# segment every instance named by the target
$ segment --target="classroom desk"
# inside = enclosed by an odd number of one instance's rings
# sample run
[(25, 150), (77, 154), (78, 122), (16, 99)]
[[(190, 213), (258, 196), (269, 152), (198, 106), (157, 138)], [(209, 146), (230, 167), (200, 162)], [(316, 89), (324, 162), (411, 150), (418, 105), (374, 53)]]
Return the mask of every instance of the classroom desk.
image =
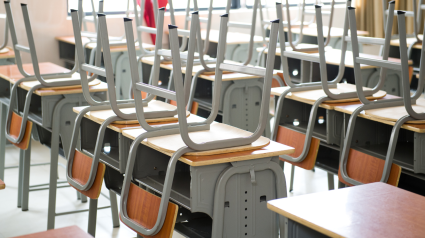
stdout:
[[(315, 166), (324, 170), (331, 174), (338, 175), (340, 152), (342, 148), (344, 135), (347, 128), (350, 115), (356, 108), (362, 105), (359, 101), (356, 102), (334, 103), (322, 103), (319, 108), (317, 114), (315, 127), (313, 131), (313, 137), (319, 139), (320, 143)], [(425, 164), (421, 158), (425, 158), (425, 154), (419, 149), (425, 140), (425, 125), (404, 124), (400, 131), (399, 140), (393, 162), (399, 165), (403, 168), (399, 183), (399, 187), (420, 194), (425, 195), (425, 189), (417, 184), (423, 184), (425, 179)], [(351, 146), (353, 148), (364, 153), (372, 155), (378, 158), (385, 159), (386, 154), (389, 142), (389, 138), (394, 122), (372, 119), (362, 113), (357, 121), (356, 128), (352, 141), (358, 143)], [(279, 124), (279, 129), (288, 129), (302, 134), (306, 133), (307, 125), (311, 109), (313, 102), (288, 95), (282, 106), (284, 110), (279, 118), (274, 120)], [(284, 90), (281, 88), (272, 88), (271, 94), (278, 98)], [(383, 99), (399, 98), (397, 96), (387, 94)], [(302, 140), (300, 146), (305, 145)], [(295, 118), (298, 122), (294, 123)], [(333, 179), (333, 176), (328, 178)]]
[(15, 54), (12, 48), (8, 47), (6, 47), (6, 48), (0, 51), (0, 65), (10, 65), (15, 63)]
[[(415, 72), (420, 72), (418, 68), (420, 64), (421, 52), (422, 46), (422, 42), (421, 42), (414, 45), (412, 51), (410, 60), (411, 59), (413, 61), (413, 65), (415, 68)], [(389, 56), (392, 57), (396, 58), (400, 58), (400, 54), (399, 49), (400, 43), (398, 39), (393, 39), (395, 40), (391, 40), (391, 44)], [(415, 42), (416, 42), (416, 38), (408, 38), (406, 39), (407, 47), (408, 47)], [(419, 39), (423, 38), (423, 35), (419, 35)]]
[[(313, 63), (290, 58), (288, 63), (290, 71), (291, 80), (297, 83), (315, 81), (320, 81), (320, 69), (318, 63)], [(332, 80), (336, 78), (339, 72), (339, 67), (341, 56), (341, 50), (331, 48), (327, 46), (325, 54), (328, 72), (328, 79)], [(401, 72), (393, 70), (387, 70), (387, 74), (385, 88), (382, 89), (394, 95), (401, 95)], [(376, 85), (379, 80), (380, 74), (380, 70), (376, 67), (362, 64), (360, 64), (364, 86), (372, 88)], [(353, 57), (352, 55), (352, 51), (347, 51), (345, 58), (345, 69), (343, 77), (348, 83), (354, 84), (355, 82)], [(375, 59), (383, 59), (380, 56), (360, 53), (360, 57), (365, 57)], [(281, 67), (280, 58), (281, 52), (279, 47), (276, 52), (276, 60), (280, 63), (276, 66)], [(396, 62), (400, 62), (400, 58), (389, 58), (389, 61)], [(409, 59), (409, 65), (413, 65), (413, 61)], [(413, 74), (413, 68), (411, 68), (410, 76)], [(311, 53), (314, 55), (319, 56), (319, 53)], [(258, 48), (257, 51), (263, 50), (262, 48)], [(267, 55), (267, 50), (265, 52)]]
[[(48, 229), (54, 228), (55, 206), (57, 182), (57, 166), (59, 153), (63, 156), (68, 153), (71, 137), (69, 136), (73, 130), (74, 121), (76, 116), (72, 111), (72, 107), (78, 106), (87, 105), (83, 96), (81, 87), (75, 88), (64, 89), (52, 89), (48, 88), (36, 90), (33, 95), (28, 119), (33, 122), (35, 126), (32, 131), (32, 137), (47, 146), (51, 148), (51, 158), (49, 190)], [(0, 100), (1, 104), (0, 143), (0, 167), (1, 179), (4, 175), (4, 166), (5, 152), (4, 148), (6, 140), (5, 135), (5, 127), (10, 95), (10, 89), (13, 84), (22, 77), (18, 70), (16, 64), (11, 66), (0, 66)], [(21, 187), (18, 191), (18, 207), (22, 207), (22, 210), (28, 210), (28, 194), (31, 189), (29, 182), (30, 157), (31, 151), (30, 146), (29, 149), (20, 152), (19, 178), (23, 181), (19, 183)], [(42, 74), (70, 72), (67, 69), (51, 63), (40, 63), (40, 70)], [(99, 82), (98, 84), (90, 87), (90, 91), (98, 98), (105, 100), (107, 88), (105, 83)], [(19, 101), (18, 108), (22, 110), (27, 92), (23, 83), (18, 90), (18, 95)], [(30, 74), (33, 74), (32, 64), (24, 64), (24, 70)]]
[(267, 207), (271, 210), (289, 219), (288, 220), (287, 232), (290, 237), (365, 237), (422, 237), (425, 232), (425, 215), (423, 211), (425, 208), (425, 198), (421, 196), (384, 183), (373, 183), (344, 189), (273, 200), (268, 202)]
[[(131, 80), (127, 49), (126, 45), (121, 46), (111, 46), (111, 57), (113, 68), (115, 75), (116, 85), (117, 89), (116, 91), (118, 99), (129, 99), (130, 97), (129, 90), (130, 92), (130, 84)], [(65, 60), (67, 68), (72, 68), (75, 62), (74, 60), (75, 54), (75, 41), (74, 36), (63, 36), (54, 38), (59, 42), (59, 50), (60, 58)], [(92, 53), (96, 46), (96, 43), (88, 43), (89, 41), (88, 37), (83, 37), (82, 39), (83, 47), (86, 43), (86, 62), (89, 62)], [(143, 43), (144, 49), (149, 50), (154, 50), (155, 46), (147, 43)], [(136, 50), (139, 50), (139, 45), (140, 44), (136, 43)], [(125, 45), (126, 41), (123, 41)]]
[[(275, 167), (279, 177), (283, 176), (282, 168), (279, 164), (278, 155), (292, 153), (293, 148), (271, 141), (269, 145), (260, 149), (213, 155), (183, 155), (178, 163), (170, 199), (179, 205), (179, 215), (175, 229), (189, 237), (211, 237), (211, 231), (213, 224), (211, 217), (224, 223), (224, 230), (228, 237), (240, 237), (242, 233), (249, 233), (247, 237), (252, 237), (251, 230), (255, 229), (257, 234), (262, 234), (262, 237), (277, 237), (277, 226), (272, 224), (276, 224), (276, 217), (266, 211), (264, 202), (276, 197), (276, 192), (271, 185), (276, 184), (276, 179), (271, 171), (256, 171), (260, 166), (268, 166)], [(143, 132), (140, 126), (136, 125), (122, 125), (123, 128), (117, 129), (115, 125), (108, 128), (105, 134), (105, 145), (110, 147), (109, 153), (100, 156), (100, 160), (107, 165), (105, 175), (105, 185), (109, 189), (120, 195), (125, 169), (117, 164), (126, 164), (129, 149), (133, 139)], [(161, 193), (166, 169), (171, 154), (168, 150), (164, 150), (144, 140), (138, 150), (133, 176), (135, 182), (146, 187), (148, 191)], [(94, 150), (94, 143), (100, 123), (87, 118), (83, 118), (82, 125), (82, 151), (89, 152)], [(245, 171), (238, 175), (230, 176), (229, 180), (216, 188), (216, 182), (230, 174), (233, 168), (247, 166), (255, 171), (256, 185), (253, 187), (249, 170)], [(227, 204), (216, 204), (215, 193), (221, 186), (225, 186), (225, 193), (220, 194), (225, 200)], [(214, 217), (213, 210), (216, 206), (225, 208), (224, 215), (221, 219)], [(200, 116), (190, 115), (191, 120), (204, 120)], [(250, 229), (244, 227), (245, 222), (249, 225)], [(282, 183), (284, 189), (284, 181), (277, 181)], [(242, 227), (235, 230), (235, 226)], [(246, 201), (241, 203), (241, 199)]]
[[(302, 43), (306, 43), (313, 44), (317, 45), (317, 26), (314, 24), (312, 24), (308, 26), (303, 28), (303, 38)], [(341, 47), (342, 40), (343, 34), (343, 28), (332, 27), (330, 34), (331, 38), (329, 45), (333, 48), (337, 49)], [(292, 33), (297, 37), (300, 33), (300, 27), (292, 27)], [(370, 34), (366, 31), (364, 31), (358, 30), (357, 32), (358, 36), (366, 36)], [(325, 26), (323, 28), (323, 33), (326, 38), (327, 36), (329, 27)], [(289, 29), (285, 26), (284, 30), (287, 34)]]
[[(263, 81), (260, 77), (241, 73), (224, 73), (222, 77), (222, 89), (218, 115), (216, 120), (239, 128), (253, 132), (258, 127), (258, 117), (261, 103), (262, 87)], [(199, 103), (198, 114), (199, 115), (207, 118), (212, 108), (212, 90), (214, 85), (215, 77), (214, 71), (202, 74), (196, 79), (192, 83), (188, 106), (193, 101)], [(172, 90), (166, 82), (164, 85), (164, 81), (169, 79), (164, 78), (165, 71), (172, 72), (172, 63), (160, 63), (162, 71), (161, 79), (163, 84), (161, 87), (167, 87)], [(154, 65), (153, 57), (146, 57), (141, 60), (146, 65)], [(204, 69), (202, 65), (193, 65), (193, 76), (199, 71)], [(282, 71), (274, 70), (274, 78), (281, 79)], [(215, 68), (215, 63), (207, 66)], [(229, 60), (224, 62), (238, 64)], [(186, 71), (184, 66), (182, 70), (183, 75)], [(150, 78), (144, 75), (145, 80)], [(150, 68), (145, 70), (150, 73)]]

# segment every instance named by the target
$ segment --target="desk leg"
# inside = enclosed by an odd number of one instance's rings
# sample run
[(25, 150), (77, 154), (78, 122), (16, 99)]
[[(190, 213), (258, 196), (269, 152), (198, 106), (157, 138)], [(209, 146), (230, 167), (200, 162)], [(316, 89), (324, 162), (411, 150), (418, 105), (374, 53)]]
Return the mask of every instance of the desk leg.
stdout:
[(17, 207), (20, 208), (21, 208), (22, 204), (22, 197), (23, 189), (22, 191), (23, 185), (23, 176), (24, 152), (23, 150), (19, 150), (19, 158), (18, 175), (18, 196)]
[(7, 109), (8, 109), (6, 105), (1, 103), (1, 107), (0, 124), (0, 179), (4, 181), (5, 160), (5, 148), (6, 142), (5, 131), (6, 119), (7, 113)]
[[(252, 165), (252, 164), (237, 166), (239, 167), (230, 166), (222, 172), (217, 181), (216, 187), (214, 193), (213, 223), (212, 228), (212, 238), (218, 238), (223, 236), (224, 224), (224, 209), (226, 190), (226, 185), (229, 180), (233, 175), (245, 173), (253, 173), (265, 170), (269, 170), (274, 173), (276, 180), (276, 190), (277, 198), (282, 198), (287, 197), (285, 176), (279, 164), (272, 162), (264, 163)], [(282, 234), (285, 232), (285, 219), (281, 216), (279, 216), (279, 227)]]
[(119, 219), (118, 208), (117, 198), (115, 193), (113, 191), (109, 190), (109, 195), (110, 199), (111, 209), (113, 225), (114, 229), (116, 227), (120, 227), (120, 223)]
[(95, 237), (96, 227), (97, 215), (97, 211), (98, 199), (90, 199), (89, 206), (89, 213), (88, 226), (88, 230), (87, 228), (88, 233), (94, 237)]
[(23, 151), (23, 164), (19, 167), (23, 166), (22, 171), (23, 171), (22, 178), (22, 202), (21, 207), (22, 211), (26, 211), (28, 210), (29, 196), (29, 190), (30, 176), (31, 156), (31, 139), (29, 142), (28, 149)]
[(289, 192), (292, 192), (293, 191), (294, 177), (295, 170), (295, 166), (291, 164), (291, 168), (290, 183)]
[(327, 173), (328, 179), (328, 189), (330, 190), (334, 190), (334, 175), (331, 173)]
[(64, 105), (68, 103), (73, 102), (70, 98), (65, 98), (60, 100), (56, 105), (53, 113), (51, 143), (51, 164), (50, 169), (49, 190), (48, 213), (47, 229), (54, 229), (55, 225), (55, 220), (56, 210), (55, 212), (56, 204), (57, 181), (58, 175), (58, 168), (59, 146), (59, 138), (61, 118), (61, 110)]

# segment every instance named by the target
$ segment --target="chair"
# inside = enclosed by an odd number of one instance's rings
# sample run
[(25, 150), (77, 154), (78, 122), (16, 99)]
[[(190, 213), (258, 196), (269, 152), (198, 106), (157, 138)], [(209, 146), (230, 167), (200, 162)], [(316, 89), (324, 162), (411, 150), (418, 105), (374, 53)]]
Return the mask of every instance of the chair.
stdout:
[[(285, 98), (289, 93), (293, 93), (312, 90), (323, 90), (324, 96), (317, 99), (312, 107), (310, 113), (304, 141), (302, 152), (296, 157), (285, 155), (280, 157), (285, 161), (297, 166), (303, 164), (303, 168), (312, 168), (304, 165), (313, 165), (317, 154), (315, 153), (318, 143), (317, 139), (312, 138), (315, 125), (318, 108), (324, 101), (340, 100), (358, 98), (356, 91), (352, 90), (340, 90), (339, 94), (333, 93), (331, 89), (336, 90), (343, 77), (345, 69), (345, 59), (347, 48), (347, 44), (351, 40), (347, 39), (349, 26), (348, 9), (346, 13), (344, 27), (344, 34), (341, 52), (341, 58), (337, 77), (333, 81), (328, 81), (323, 30), (322, 21), (321, 7), (316, 4), (316, 15), (318, 38), (318, 43), (319, 55), (313, 55), (301, 52), (287, 51), (285, 44), (281, 44), (281, 59), (283, 67), (285, 83), (290, 87), (282, 93), (279, 98), (277, 103), (275, 116), (276, 120), (280, 119), (282, 114), (285, 109), (283, 105)], [(315, 62), (319, 63), (320, 69), (320, 74), (321, 82), (300, 83), (296, 84), (292, 83), (289, 72), (288, 58), (294, 58), (306, 61)], [(386, 79), (381, 77), (377, 85), (372, 89), (365, 90), (364, 95), (370, 98), (382, 88)], [(376, 39), (365, 37), (358, 37), (362, 42), (366, 43), (382, 45), (386, 43), (384, 39)], [(277, 141), (277, 134), (281, 129), (277, 120), (272, 131), (272, 139)], [(285, 42), (285, 36), (282, 28), (280, 29), (279, 36), (279, 42)], [(276, 3), (276, 7), (278, 16), (282, 17), (280, 3)], [(351, 6), (351, 1), (347, 1), (347, 6)], [(293, 134), (298, 132), (291, 132), (287, 138), (290, 138), (292, 133)], [(362, 87), (357, 81), (356, 87)], [(294, 144), (283, 141), (287, 144), (295, 146)], [(283, 134), (278, 139), (284, 139)], [(309, 161), (303, 162), (307, 157)], [(386, 47), (389, 48), (389, 40)], [(314, 147), (310, 146), (314, 141)], [(310, 153), (311, 148), (314, 152)]]
[[(181, 72), (180, 57), (177, 26), (169, 25), (170, 40), (176, 91), (165, 91), (157, 87), (148, 87), (142, 83), (134, 84), (134, 95), (140, 95), (139, 91), (145, 90), (176, 101), (179, 120), (178, 125), (169, 125), (152, 127), (143, 121), (144, 117), (139, 117), (139, 123), (146, 132), (141, 134), (133, 141), (130, 151), (122, 190), (121, 211), (121, 221), (142, 236), (150, 236), (157, 237), (167, 230), (166, 236), (170, 236), (171, 224), (175, 222), (176, 216), (174, 210), (176, 206), (170, 203), (169, 200), (176, 164), (180, 156), (188, 152), (210, 150), (246, 145), (255, 141), (262, 135), (267, 122), (269, 97), (267, 93), (270, 89), (273, 76), (273, 68), (274, 54), (270, 54), (266, 69), (223, 63), (228, 22), (228, 14), (221, 15), (220, 30), (220, 37), (217, 56), (217, 64), (215, 70), (217, 79), (213, 94), (213, 111), (204, 122), (193, 123), (186, 121), (185, 107), (187, 103), (188, 92), (187, 88), (191, 78), (191, 66), (187, 66), (184, 83)], [(217, 114), (218, 110), (219, 97), (221, 89), (221, 79), (223, 71), (240, 72), (261, 76), (265, 78), (262, 104), (260, 118), (261, 123), (254, 134), (248, 137), (219, 140), (202, 143), (197, 143), (190, 138), (189, 131), (210, 130), (210, 126)], [(171, 134), (180, 134), (186, 146), (176, 151), (171, 157), (168, 166), (161, 198), (155, 198), (159, 204), (153, 207), (154, 212), (142, 208), (152, 203), (147, 198), (154, 196), (132, 183), (132, 175), (137, 149), (141, 142), (147, 138)], [(277, 39), (277, 30), (279, 26), (279, 19), (272, 24), (270, 52), (274, 52)], [(194, 44), (190, 44), (187, 55), (187, 63), (191, 64), (194, 58)], [(193, 43), (198, 25), (192, 23), (189, 39)], [(127, 19), (125, 23), (128, 39), (132, 36), (131, 20)], [(133, 78), (138, 78), (138, 72), (133, 60), (132, 74)], [(140, 217), (150, 218), (150, 222), (141, 221)], [(129, 49), (130, 56), (134, 59), (136, 54), (130, 53), (134, 50)], [(220, 233), (220, 228), (213, 227), (213, 231)], [(136, 102), (142, 100), (139, 96), (135, 98)], [(197, 20), (194, 13), (191, 20)], [(219, 216), (220, 212), (218, 211), (213, 213)], [(138, 111), (143, 108), (137, 107)], [(141, 211), (135, 214), (134, 211)]]
[[(355, 14), (355, 8), (349, 7), (348, 10), (349, 14), (351, 35), (353, 46), (353, 60), (355, 63), (355, 72), (357, 92), (360, 100), (363, 104), (354, 111), (350, 118), (343, 146), (340, 163), (339, 172), (340, 181), (352, 185), (358, 185), (377, 181), (390, 183), (396, 186), (401, 172), (401, 167), (392, 163), (397, 143), (397, 140), (401, 126), (407, 122), (417, 120), (425, 120), (425, 113), (417, 113), (412, 106), (416, 104), (417, 99), (421, 96), (425, 83), (424, 80), (425, 64), (422, 63), (425, 58), (425, 54), (421, 55), (420, 75), (417, 90), (414, 95), (410, 96), (410, 88), (408, 62), (408, 52), (406, 40), (406, 31), (405, 26), (406, 12), (402, 11), (397, 11), (400, 46), (401, 63), (387, 61), (388, 55), (388, 49), (384, 46), (384, 60), (375, 60), (359, 57), (357, 36), (356, 31), (357, 28)], [(395, 124), (392, 130), (389, 144), (385, 161), (379, 159), (359, 152), (351, 149), (352, 139), (354, 132), (357, 118), (361, 111), (390, 107), (404, 107), (406, 111), (405, 115), (400, 117)], [(399, 69), (402, 73), (402, 85), (403, 97), (399, 98), (375, 101), (370, 101), (366, 99), (361, 88), (362, 78), (360, 71), (360, 63), (365, 64), (378, 66), (384, 69)], [(393, 22), (392, 17), (395, 2), (393, 0), (390, 4), (389, 16), (386, 25), (386, 41), (390, 41), (390, 34)], [(381, 70), (381, 78), (385, 77), (386, 70)], [(362, 169), (367, 171), (358, 170), (363, 163)], [(373, 164), (373, 167), (365, 167), (369, 164)]]
[[(80, 79), (72, 78), (72, 76), (77, 70), (77, 63), (75, 64), (73, 69), (68, 73), (61, 73), (45, 75), (41, 75), (40, 72), (36, 50), (29, 17), (27, 5), (25, 4), (21, 4), (27, 36), (29, 44), (29, 47), (18, 44), (15, 26), (11, 8), (9, 1), (5, 1), (7, 20), (11, 36), (18, 68), (20, 72), (25, 77), (17, 81), (16, 81), (11, 90), (10, 101), (6, 125), (6, 138), (13, 143), (24, 149), (28, 148), (29, 135), (31, 131), (31, 122), (28, 122), (28, 115), (31, 102), (31, 98), (34, 91), (41, 88), (62, 87), (78, 87), (81, 83)], [(23, 111), (21, 115), (15, 112), (18, 103), (17, 100), (17, 89), (21, 83), (35, 80), (40, 83), (30, 89), (27, 94)], [(21, 52), (30, 53), (35, 75), (31, 75), (24, 71), (21, 55)], [(49, 79), (57, 79), (55, 80), (47, 80)]]

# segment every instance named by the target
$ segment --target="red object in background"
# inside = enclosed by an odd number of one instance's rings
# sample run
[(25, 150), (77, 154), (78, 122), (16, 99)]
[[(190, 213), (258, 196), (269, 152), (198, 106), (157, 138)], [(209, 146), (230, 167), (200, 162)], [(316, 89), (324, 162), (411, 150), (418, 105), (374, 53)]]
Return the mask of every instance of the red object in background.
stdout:
[[(146, 23), (146, 26), (151, 27), (156, 27), (155, 25), (155, 21), (153, 9), (153, 5), (152, 1), (156, 1), (154, 0), (145, 0), (144, 13), (144, 19)], [(168, 0), (155, 0), (158, 1), (158, 8), (166, 7), (167, 3), (168, 5)], [(154, 34), (150, 34), (152, 42), (152, 44), (155, 44), (156, 35)], [(141, 0), (137, 0), (139, 7), (141, 4)]]

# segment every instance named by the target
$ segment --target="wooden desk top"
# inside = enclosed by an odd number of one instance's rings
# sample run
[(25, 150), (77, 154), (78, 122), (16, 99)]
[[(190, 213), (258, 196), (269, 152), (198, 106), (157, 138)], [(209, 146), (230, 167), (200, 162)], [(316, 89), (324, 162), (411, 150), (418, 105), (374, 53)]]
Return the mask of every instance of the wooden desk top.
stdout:
[[(316, 24), (311, 24), (308, 26), (303, 28), (303, 35), (309, 36), (313, 36), (317, 37), (317, 28)], [(343, 36), (343, 28), (332, 27), (331, 32), (331, 37), (340, 38)], [(296, 26), (298, 27), (291, 27), (293, 35), (294, 34), (300, 34), (300, 27)], [(357, 32), (358, 36), (367, 36), (369, 33), (367, 31), (363, 31), (359, 30)], [(326, 38), (328, 31), (329, 27), (325, 26), (323, 28), (323, 33)], [(286, 26), (283, 31), (288, 32), (288, 28)]]
[(73, 225), (75, 226), (71, 226), (62, 228), (53, 229), (41, 232), (15, 237), (13, 238), (62, 238), (66, 237), (71, 238), (71, 237), (86, 238), (92, 238), (94, 237), (87, 233), (77, 226)]
[(5, 184), (0, 178), (0, 190), (5, 189)]
[[(326, 96), (325, 92), (321, 89), (317, 90), (314, 90), (295, 92), (289, 94), (285, 97), (294, 100), (313, 105), (320, 97)], [(320, 107), (331, 110), (333, 110), (336, 104), (340, 103), (344, 103), (356, 101), (360, 100), (357, 98), (348, 99), (334, 100), (326, 101), (320, 105)], [(330, 89), (333, 93), (356, 92), (355, 85), (351, 84), (338, 84), (336, 89)], [(285, 91), (290, 88), (287, 86), (285, 87), (276, 87), (271, 89), (271, 95), (279, 96)], [(386, 92), (382, 91), (379, 91), (371, 97), (368, 97), (370, 100), (382, 98), (386, 96)]]
[[(343, 104), (335, 105), (334, 110), (337, 111), (345, 113), (350, 115), (359, 107), (363, 105), (362, 103), (358, 102), (354, 102), (350, 103), (347, 103)], [(412, 131), (420, 133), (425, 133), (425, 124), (409, 124), (405, 123), (401, 128)], [(396, 122), (392, 121), (382, 120), (365, 114), (365, 111), (362, 111), (359, 115), (359, 117), (367, 119), (385, 124), (394, 126)], [(387, 95), (386, 97), (382, 98), (382, 100), (386, 99), (399, 98), (399, 97), (391, 95)]]
[[(222, 76), (222, 81), (230, 81), (239, 80), (250, 79), (259, 78), (259, 76), (249, 75), (250, 74), (236, 73), (228, 73), (224, 72)], [(215, 81), (215, 73), (213, 72), (209, 72), (206, 74), (202, 74), (198, 77), (211, 81)], [(165, 62), (160, 64), (161, 68), (169, 70), (173, 70), (173, 66), (172, 63)], [(154, 58), (152, 57), (144, 57), (143, 59), (142, 57), (142, 62), (151, 65), (155, 64), (154, 63)], [(199, 71), (204, 69), (202, 65), (194, 65), (192, 74), (193, 76)], [(278, 70), (274, 70), (274, 75), (278, 75), (278, 73), (282, 73), (282, 71)], [(233, 61), (229, 61), (225, 60), (226, 63), (241, 64)], [(182, 73), (184, 74), (186, 71), (186, 67), (182, 67)], [(216, 64), (212, 64), (208, 64), (209, 67), (211, 67), (215, 68)]]
[[(328, 47), (327, 47), (325, 52), (326, 62), (329, 65), (334, 65), (339, 66), (341, 57), (341, 50)], [(352, 51), (347, 51), (345, 57), (345, 67), (350, 68), (354, 68), (354, 64)], [(380, 56), (368, 54), (360, 53), (359, 56), (374, 59), (378, 59), (382, 60), (382, 57)], [(374, 66), (362, 64), (360, 65), (361, 69), (366, 69), (377, 68)], [(394, 58), (389, 58), (389, 61), (393, 62), (400, 63), (400, 59)], [(276, 48), (276, 56), (281, 56), (281, 52), (280, 48)], [(310, 53), (313, 55), (319, 56), (319, 53)], [(409, 60), (409, 65), (413, 64), (413, 60)], [(257, 51), (259, 52), (263, 49), (261, 48), (257, 48)], [(290, 51), (292, 51), (292, 48), (289, 48)], [(265, 53), (269, 52), (266, 49)]]
[[(395, 40), (391, 40), (391, 46), (400, 46), (400, 44), (399, 39), (393, 39)], [(417, 40), (416, 38), (407, 38), (406, 41), (408, 47), (410, 45)], [(412, 47), (415, 49), (422, 49), (422, 42), (416, 44)], [(423, 39), (423, 35), (419, 35), (420, 40), (422, 37)]]
[[(74, 36), (63, 36), (59, 37), (55, 37), (56, 40), (66, 43), (70, 44), (75, 45), (75, 40)], [(122, 46), (112, 46), (110, 49), (112, 53), (115, 52), (123, 52), (127, 51), (127, 49), (126, 45)], [(151, 50), (155, 49), (155, 46), (151, 44), (143, 43), (143, 47), (147, 50)], [(87, 45), (86, 48), (90, 49), (94, 49), (96, 47), (96, 43), (91, 43)], [(82, 37), (82, 41), (83, 45), (89, 42), (89, 39), (86, 37)], [(137, 41), (136, 46), (136, 50), (140, 49), (139, 48), (139, 45)], [(123, 41), (124, 45), (126, 41)]]
[[(23, 77), (19, 71), (17, 65), (5, 65), (0, 67), (0, 78), (8, 81), (13, 84), (18, 80)], [(60, 89), (58, 88), (53, 89), (47, 88), (36, 90), (34, 93), (40, 96), (62, 95), (65, 94), (75, 94), (82, 93), (81, 87), (77, 88), (68, 88), (64, 87)], [(44, 62), (39, 64), (41, 74), (64, 73), (69, 73), (69, 70), (58, 65), (48, 62)], [(101, 82), (96, 85), (90, 87), (90, 92), (97, 92), (106, 91), (107, 87), (106, 83)], [(34, 74), (33, 68), (32, 64), (24, 64), (23, 67), (26, 72), (30, 74)]]
[[(189, 132), (189, 137), (196, 143), (204, 143), (213, 141), (238, 138), (251, 136), (253, 133), (222, 123), (212, 123), (210, 126), (210, 130), (206, 130), (191, 132)], [(173, 154), (181, 148), (186, 147), (186, 146), (180, 134), (172, 134), (168, 135), (149, 138), (142, 142), (142, 143), (160, 152), (168, 154)], [(207, 155), (224, 154), (249, 150), (259, 149), (265, 147), (270, 143), (270, 139), (261, 136), (261, 137), (249, 145), (225, 148), (221, 149), (202, 151), (197, 151), (189, 152), (185, 155)], [(146, 132), (145, 130), (140, 128), (135, 130), (127, 130), (123, 132), (123, 135), (133, 140), (137, 138), (140, 135)]]
[(425, 233), (425, 197), (401, 189), (384, 183), (372, 183), (370, 184), (318, 193), (298, 196), (273, 200), (267, 203), (267, 208), (330, 237), (422, 237)]
[[(222, 154), (210, 155), (185, 155), (179, 159), (181, 161), (191, 166), (203, 166), (207, 165), (231, 162), (248, 160), (282, 155), (294, 153), (295, 149), (291, 147), (273, 141), (269, 141), (271, 142), (265, 147), (258, 149), (248, 150), (236, 152)], [(123, 133), (123, 135), (132, 139), (139, 135), (144, 131), (139, 124), (126, 125), (120, 124), (112, 124), (107, 127), (119, 133)], [(200, 122), (206, 119), (192, 114), (188, 118), (188, 122)], [(170, 156), (173, 154), (163, 150), (158, 150), (158, 148), (154, 147), (145, 140), (141, 143)], [(149, 123), (150, 125), (171, 124), (175, 124), (173, 123), (162, 122), (158, 123)], [(97, 121), (93, 121), (99, 124), (101, 124)]]
[(4, 48), (4, 49), (0, 51), (0, 59), (2, 59), (15, 58), (15, 54), (12, 48), (8, 47)]

